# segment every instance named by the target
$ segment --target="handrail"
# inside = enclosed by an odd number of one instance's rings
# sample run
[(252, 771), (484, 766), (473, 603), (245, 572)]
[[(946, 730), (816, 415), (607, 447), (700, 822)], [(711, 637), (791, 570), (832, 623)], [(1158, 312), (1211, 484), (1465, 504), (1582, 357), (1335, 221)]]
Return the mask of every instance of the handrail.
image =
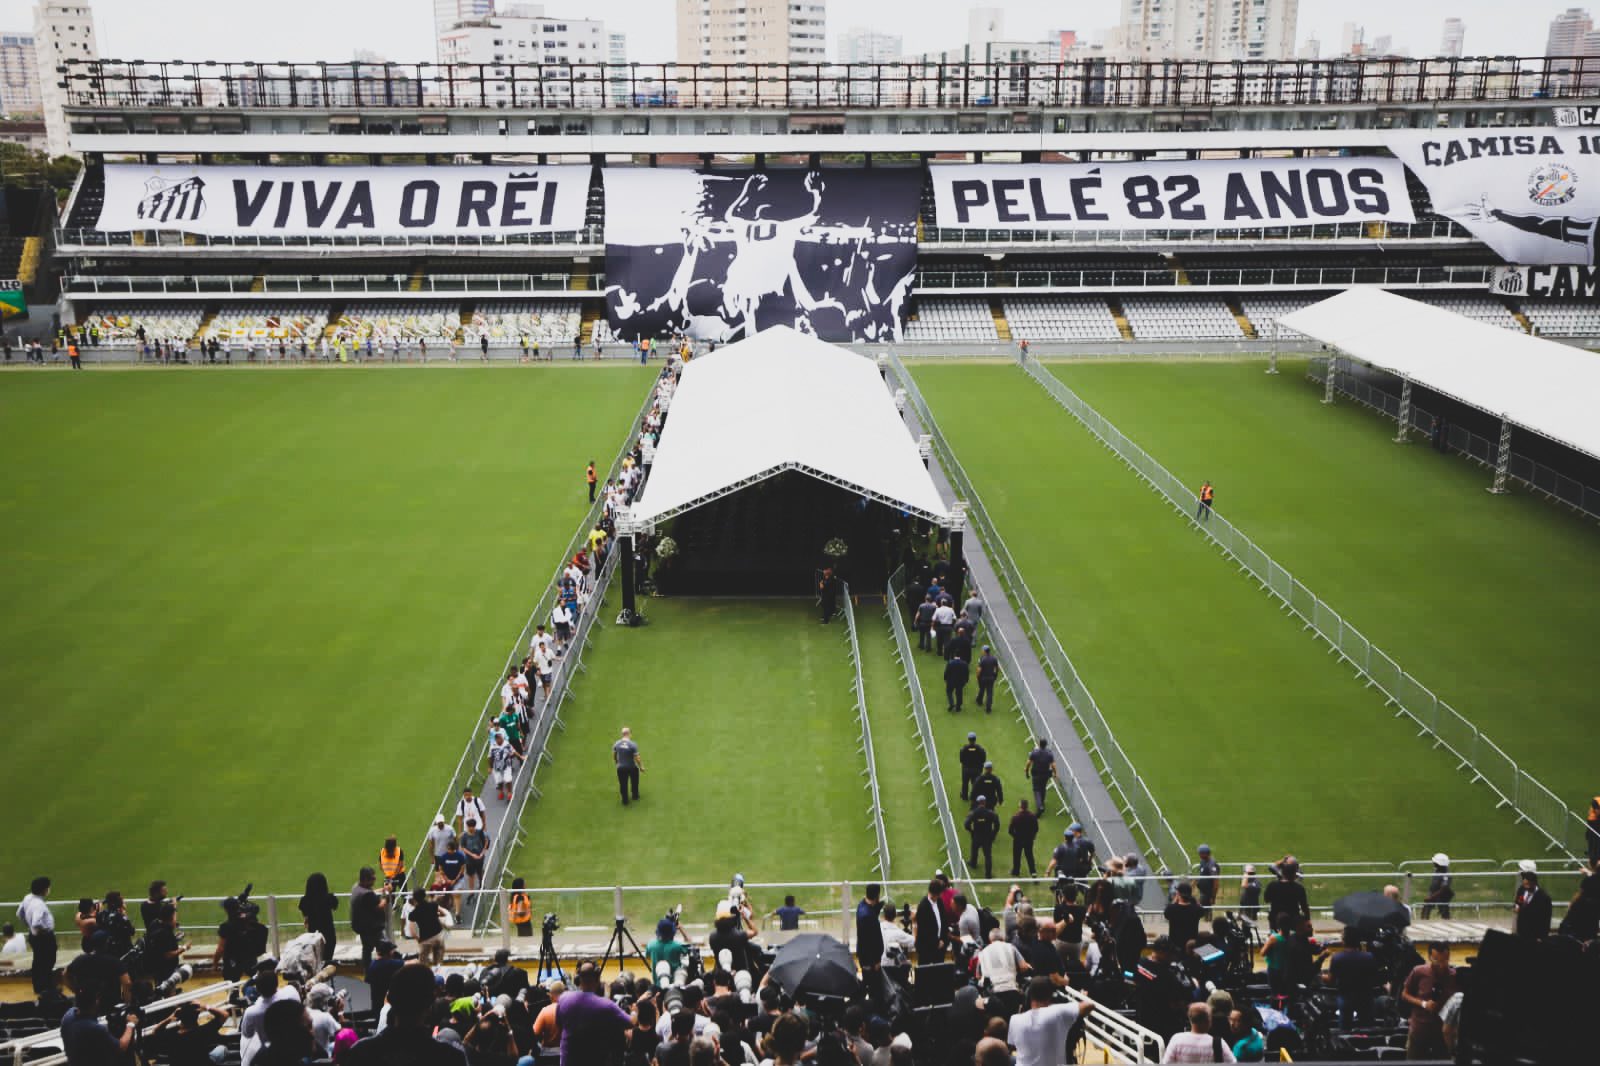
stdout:
[[(10, 1058), (16, 1066), (27, 1062), (36, 1066), (41, 1063), (66, 1063), (65, 1054), (30, 1060), (25, 1053), (33, 1048), (60, 1043), (62, 1039), (60, 1029), (55, 1028), (0, 1044), (0, 1058)], [(167, 1010), (188, 1002), (195, 1002), (215, 996), (227, 994), (244, 985), (243, 981), (223, 981), (175, 994), (165, 999), (147, 1004), (140, 1008), (143, 1015)], [(144, 1035), (151, 1035), (159, 1025), (151, 1025), (142, 1030)]]
[(1372, 223), (1330, 223), (1220, 229), (1180, 230), (1159, 229), (1051, 230), (986, 229), (942, 227), (934, 219), (925, 215), (919, 243), (924, 249), (939, 244), (1095, 245), (1106, 244), (1164, 247), (1175, 244), (1192, 246), (1213, 243), (1236, 245), (1254, 242), (1372, 245), (1388, 242), (1453, 240), (1465, 244), (1477, 241), (1466, 228), (1451, 220), (1438, 218), (1409, 223), (1395, 222), (1380, 223), (1375, 237)]
[[(1109, 1062), (1115, 1055), (1116, 1061), (1139, 1064), (1162, 1062), (1167, 1044), (1164, 1037), (1114, 1010), (1101, 1009), (1091, 1012), (1084, 1020), (1084, 1035), (1086, 1042), (1106, 1050)], [(1090, 1002), (1089, 996), (1069, 985), (1061, 989), (1070, 999), (1079, 1004)]]
[[(917, 726), (919, 742), (924, 752), (928, 781), (933, 793), (933, 806), (940, 826), (953, 882), (963, 882), (968, 885), (970, 897), (976, 902), (978, 898), (975, 883), (970, 876), (949, 806), (924, 697), (904, 621), (897, 605), (903, 592), (905, 571), (903, 566), (890, 577), (886, 587), (886, 609), (891, 622), (913, 717)], [(895, 587), (899, 578), (900, 588)]]
[[(479, 731), (487, 716), (493, 716), (500, 690), (507, 672), (516, 664), (534, 629), (552, 610), (558, 591), (562, 571), (594, 526), (604, 506), (604, 497), (599, 497), (588, 509), (560, 559), (551, 578), (533, 609), (491, 685), (482, 709), (474, 721), (467, 745), (453, 772), (438, 810), (448, 813), (460, 793), (463, 770), (470, 765), (469, 774), (475, 777), (478, 764), (487, 751), (487, 740)], [(634, 441), (639, 424), (648, 413), (656, 395), (656, 388), (652, 385), (630, 424), (628, 433), (608, 469), (606, 480), (613, 479), (620, 470), (622, 460)], [(423, 864), (424, 854), (431, 861), (425, 829), (423, 841), (414, 855), (408, 878), (408, 884), (416, 884), (419, 874), (428, 867)], [(491, 849), (498, 843), (498, 834), (491, 841)], [(598, 600), (593, 600), (594, 609), (598, 610)]]
[(884, 881), (892, 878), (889, 846), (887, 840), (871, 728), (867, 712), (867, 700), (861, 666), (861, 656), (856, 623), (849, 586), (847, 582), (843, 583), (843, 610), (854, 677), (853, 683), (861, 735), (861, 752), (865, 760), (865, 773), (868, 778), (867, 786), (871, 799), (870, 808), (876, 840), (877, 868)]
[(1162, 496), (1187, 523), (1203, 534), (1302, 621), (1386, 698), (1386, 706), (1395, 706), (1434, 741), (1459, 760), (1458, 768), (1472, 768), (1474, 782), (1484, 782), (1500, 801), (1497, 807), (1509, 806), (1518, 814), (1517, 823), (1528, 822), (1546, 838), (1550, 849), (1559, 849), (1575, 860), (1581, 848), (1585, 823), (1544, 785), (1518, 766), (1501, 748), (1346, 621), (1228, 520), (1212, 512), (1203, 523), (1193, 516), (1198, 497), (1161, 464), (1131, 440), (1031, 356), (1021, 356), (1022, 369), (1062, 407)]
[(1132, 829), (1144, 836), (1148, 854), (1155, 855), (1161, 869), (1181, 870), (1189, 855), (1155, 798), (1119, 742), (1036, 601), (973, 484), (937, 425), (931, 410), (898, 355), (891, 351), (888, 359), (925, 431), (929, 433), (941, 467), (968, 503), (967, 513), (984, 543), (997, 573), (1006, 587), (1007, 596), (1025, 625), (1058, 692), (1074, 713), (1078, 727), (1089, 742), (1088, 753), (1098, 759), (1107, 788), (1122, 796), (1122, 812)]
[[(942, 110), (978, 108), (1305, 106), (1526, 100), (1546, 106), (1551, 99), (1592, 99), (1600, 65), (1593, 57), (1363, 57), (1327, 60), (1185, 61), (1119, 61), (1094, 57), (1067, 61), (946, 62), (941, 56), (884, 63), (515, 63), (267, 62), (68, 60), (57, 69), (70, 109), (203, 109), (220, 112), (279, 109), (477, 109), (646, 111), (672, 108), (831, 107)], [(843, 122), (810, 127), (823, 133), (845, 129)], [(550, 122), (553, 133), (578, 124)], [(347, 127), (354, 134), (366, 128), (357, 120)]]
[(534, 272), (514, 275), (493, 274), (473, 275), (431, 274), (415, 279), (407, 275), (383, 274), (253, 275), (68, 275), (61, 280), (62, 290), (67, 297), (97, 295), (152, 297), (160, 295), (235, 296), (303, 296), (390, 295), (421, 299), (432, 295), (455, 296), (468, 293), (528, 293), (600, 295), (604, 288), (604, 273), (574, 274), (558, 272)]
[(1356, 285), (1413, 288), (1454, 288), (1487, 289), (1495, 270), (1494, 266), (1364, 267), (1293, 267), (1167, 268), (1149, 269), (1106, 266), (1086, 269), (918, 269), (915, 282), (919, 293), (975, 290), (1074, 291), (1120, 291), (1269, 290), (1277, 288), (1344, 288)]

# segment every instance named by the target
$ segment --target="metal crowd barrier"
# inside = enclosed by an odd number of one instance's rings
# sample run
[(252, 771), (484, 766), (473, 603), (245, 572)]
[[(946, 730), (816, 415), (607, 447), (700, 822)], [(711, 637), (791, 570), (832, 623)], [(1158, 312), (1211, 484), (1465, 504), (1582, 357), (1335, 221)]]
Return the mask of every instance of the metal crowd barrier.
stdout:
[(875, 848), (878, 872), (885, 881), (892, 877), (889, 845), (887, 841), (871, 728), (867, 712), (866, 694), (861, 668), (861, 658), (857, 627), (848, 583), (843, 583), (844, 595), (843, 609), (850, 657), (854, 674), (853, 683), (861, 737), (860, 751), (866, 761), (864, 771), (871, 800), (869, 810), (875, 835)]
[(1370, 641), (1225, 518), (1212, 512), (1205, 523), (1195, 520), (1196, 496), (1190, 489), (1032, 358), (1023, 356), (1022, 367), (1060, 405), (1164, 497), (1188, 523), (1204, 535), (1331, 646), (1332, 650), (1386, 697), (1387, 705), (1410, 718), (1435, 745), (1447, 749), (1458, 761), (1457, 769), (1470, 769), (1474, 783), (1483, 782), (1497, 795), (1499, 807), (1511, 807), (1519, 823), (1527, 822), (1547, 838), (1549, 850), (1561, 850), (1574, 859), (1583, 851), (1585, 823), (1545, 786), (1521, 768), (1500, 747)]

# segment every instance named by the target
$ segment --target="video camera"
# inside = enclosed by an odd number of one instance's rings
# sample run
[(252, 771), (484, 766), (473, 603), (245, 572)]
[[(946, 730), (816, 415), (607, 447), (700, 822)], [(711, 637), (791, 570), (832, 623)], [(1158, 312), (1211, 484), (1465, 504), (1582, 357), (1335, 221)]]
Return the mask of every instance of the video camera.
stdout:
[(560, 928), (557, 914), (552, 912), (544, 915), (542, 920), (541, 929), (544, 936), (551, 936)]
[(260, 908), (258, 904), (250, 899), (253, 888), (253, 883), (248, 883), (237, 896), (225, 898), (221, 905), (228, 917), (243, 920), (250, 920), (258, 917)]

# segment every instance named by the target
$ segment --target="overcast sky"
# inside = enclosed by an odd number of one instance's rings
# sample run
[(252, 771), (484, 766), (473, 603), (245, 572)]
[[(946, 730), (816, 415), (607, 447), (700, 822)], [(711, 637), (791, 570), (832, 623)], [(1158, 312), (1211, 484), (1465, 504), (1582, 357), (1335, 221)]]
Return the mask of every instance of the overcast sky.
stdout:
[[(369, 49), (395, 61), (433, 60), (432, 0), (125, 0), (93, 0), (102, 56), (125, 59), (313, 60), (349, 58), (356, 48)], [(1542, 55), (1549, 18), (1583, 0), (1300, 0), (1299, 41), (1316, 34), (1324, 43), (1323, 54), (1338, 43), (1346, 20), (1366, 25), (1368, 41), (1385, 34), (1413, 55), (1434, 54), (1439, 47), (1443, 18), (1454, 15), (1467, 21), (1466, 50), (1470, 54)], [(858, 23), (903, 36), (908, 53), (954, 47), (965, 41), (967, 13), (974, 4), (961, 0), (873, 0), (869, 3), (829, 0), (829, 52), (836, 34)], [(675, 0), (548, 0), (545, 11), (555, 15), (598, 17), (628, 34), (631, 60), (659, 61), (673, 58)], [(1005, 5), (1007, 37), (1029, 39), (1053, 29), (1100, 30), (1115, 24), (1121, 7), (1118, 0), (1019, 0)], [(32, 0), (0, 0), (0, 29), (32, 28)]]

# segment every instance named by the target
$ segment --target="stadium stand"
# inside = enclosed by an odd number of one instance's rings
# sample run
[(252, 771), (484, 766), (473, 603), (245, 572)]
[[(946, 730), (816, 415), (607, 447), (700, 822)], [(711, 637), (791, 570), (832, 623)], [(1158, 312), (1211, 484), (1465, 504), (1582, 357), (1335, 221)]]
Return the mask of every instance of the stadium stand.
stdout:
[(256, 306), (231, 307), (219, 311), (204, 330), (203, 337), (237, 341), (252, 340), (258, 342), (283, 338), (293, 341), (304, 339), (313, 344), (323, 338), (328, 322), (328, 308), (308, 304), (264, 310)]
[(86, 330), (92, 324), (98, 325), (101, 333), (102, 343), (111, 347), (132, 348), (138, 345), (138, 331), (142, 327), (149, 339), (189, 339), (198, 331), (204, 316), (202, 309), (180, 305), (162, 305), (127, 308), (96, 308), (80, 317), (78, 324)]
[(558, 300), (554, 301), (487, 301), (479, 303), (471, 316), (471, 324), (467, 331), (469, 341), (474, 342), (486, 331), (492, 346), (516, 346), (525, 335), (531, 344), (539, 344), (543, 349), (569, 345), (581, 327), (581, 310), (578, 301)]
[(1018, 339), (1056, 341), (1121, 341), (1122, 337), (1108, 304), (1101, 297), (1084, 296), (1080, 297), (1024, 297), (1010, 298), (1004, 301), (1004, 310), (1013, 338)]
[(419, 339), (446, 344), (457, 338), (461, 325), (459, 305), (453, 303), (378, 303), (349, 305), (334, 323), (333, 336), (364, 340), (370, 333), (375, 339), (411, 341)]
[(904, 337), (909, 342), (945, 341), (965, 343), (998, 341), (999, 337), (992, 313), (986, 300), (973, 297), (936, 297), (920, 299), (913, 310), (914, 317), (905, 324)]
[(1591, 303), (1568, 303), (1533, 301), (1529, 300), (1521, 305), (1523, 312), (1538, 333), (1551, 336), (1590, 337), (1600, 336), (1600, 308)]
[(1123, 310), (1135, 337), (1141, 340), (1242, 339), (1244, 335), (1237, 320), (1221, 297), (1192, 297), (1185, 295), (1159, 295), (1127, 296), (1122, 300)]
[(1524, 329), (1509, 309), (1499, 301), (1488, 297), (1428, 294), (1422, 297), (1426, 302), (1472, 319), (1508, 329), (1519, 330)]
[[(1272, 336), (1272, 324), (1280, 317), (1308, 306), (1331, 294), (1284, 296), (1254, 294), (1241, 296), (1240, 305), (1260, 336), (1268, 338)], [(1284, 328), (1279, 336), (1298, 338), (1302, 335), (1295, 331)]]

